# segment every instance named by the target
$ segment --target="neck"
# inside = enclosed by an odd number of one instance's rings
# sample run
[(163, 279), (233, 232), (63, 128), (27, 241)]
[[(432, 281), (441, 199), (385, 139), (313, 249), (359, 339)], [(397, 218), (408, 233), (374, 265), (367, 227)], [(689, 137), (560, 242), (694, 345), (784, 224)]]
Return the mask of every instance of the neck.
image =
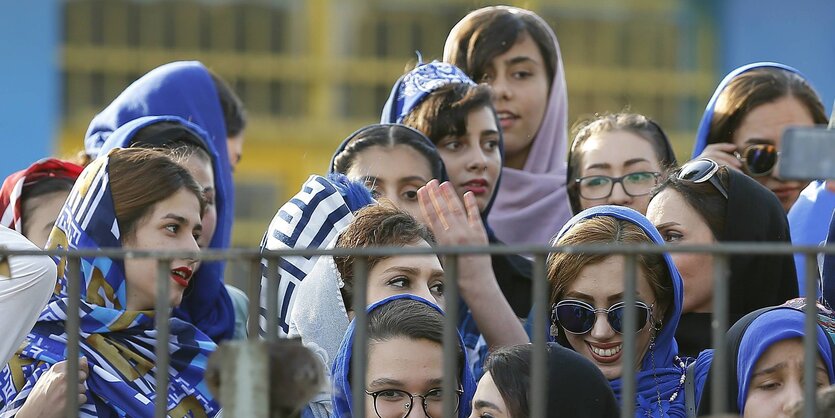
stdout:
[(524, 149), (512, 155), (505, 155), (504, 167), (516, 169), (523, 170), (531, 149), (529, 146)]

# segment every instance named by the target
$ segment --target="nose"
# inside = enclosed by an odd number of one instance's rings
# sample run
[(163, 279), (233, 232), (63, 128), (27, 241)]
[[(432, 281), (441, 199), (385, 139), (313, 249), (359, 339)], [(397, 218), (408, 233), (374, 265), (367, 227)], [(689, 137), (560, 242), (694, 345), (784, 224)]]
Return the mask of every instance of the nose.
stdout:
[(607, 314), (599, 311), (596, 315), (596, 319), (593, 327), (590, 332), (590, 336), (599, 341), (604, 341), (613, 337), (615, 333), (608, 321)]
[(487, 157), (482, 151), (480, 147), (470, 147), (470, 150), (467, 154), (467, 166), (468, 170), (473, 171), (482, 171), (486, 169), (487, 165)]
[(416, 397), (413, 402), (411, 409), (407, 415), (403, 417), (405, 418), (410, 417), (421, 418), (429, 417), (424, 410), (422, 401)]
[(494, 95), (494, 101), (505, 100), (509, 100), (513, 97), (512, 91), (509, 86), (507, 78), (503, 76), (497, 76), (489, 83), (493, 91)]
[[(793, 382), (786, 385), (786, 388), (784, 392), (784, 396), (782, 404), (782, 410), (784, 413), (788, 413), (794, 410), (795, 407), (802, 402), (803, 398), (803, 391), (800, 382)], [(816, 401), (813, 398), (812, 402)]]
[(632, 202), (632, 197), (626, 193), (624, 188), (623, 183), (618, 183), (613, 186), (611, 195), (609, 196), (608, 203), (615, 205), (625, 206)]

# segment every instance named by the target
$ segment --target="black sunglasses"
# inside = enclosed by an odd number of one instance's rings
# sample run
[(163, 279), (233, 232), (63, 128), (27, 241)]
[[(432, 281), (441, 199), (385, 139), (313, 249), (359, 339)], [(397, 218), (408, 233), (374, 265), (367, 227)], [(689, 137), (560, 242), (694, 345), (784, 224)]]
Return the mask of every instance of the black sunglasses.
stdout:
[(774, 144), (760, 144), (754, 144), (747, 147), (741, 152), (733, 152), (736, 158), (743, 163), (746, 173), (753, 177), (765, 176), (772, 172), (778, 161), (780, 153)]
[(710, 159), (705, 158), (701, 158), (689, 162), (685, 164), (680, 168), (676, 177), (680, 180), (689, 181), (695, 183), (702, 183), (708, 181), (727, 199), (728, 197), (728, 191), (715, 175), (721, 167), (718, 163)]
[[(588, 333), (594, 326), (598, 313), (605, 313), (611, 327), (618, 333), (623, 333), (625, 307), (623, 302), (616, 303), (607, 309), (596, 309), (588, 303), (580, 300), (564, 300), (554, 305), (552, 312), (552, 322), (557, 323), (568, 332), (577, 335)], [(644, 328), (649, 321), (652, 313), (652, 306), (637, 300), (634, 305), (637, 312), (637, 332)]]

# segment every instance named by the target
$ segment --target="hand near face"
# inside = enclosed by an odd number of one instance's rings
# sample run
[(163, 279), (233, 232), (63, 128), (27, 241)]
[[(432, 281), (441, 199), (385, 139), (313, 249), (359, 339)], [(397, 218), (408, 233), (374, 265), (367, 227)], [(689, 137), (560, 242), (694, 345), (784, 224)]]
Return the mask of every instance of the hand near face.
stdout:
[(487, 245), (488, 241), (476, 200), (473, 194), (469, 192), (463, 195), (463, 204), (458, 198), (452, 185), (448, 182), (439, 185), (438, 180), (433, 180), (418, 190), (418, 199), (425, 221), (434, 234), (438, 243), (443, 246), (464, 245)]
[(696, 158), (708, 158), (720, 164), (739, 171), (742, 171), (742, 163), (734, 154), (738, 147), (732, 143), (717, 143), (713, 144), (707, 145), (700, 155)]
[(70, 387), (70, 379), (68, 375), (68, 366), (67, 361), (62, 361), (55, 364), (42, 374), (32, 389), (24, 405), (17, 414), (17, 418), (59, 418), (65, 416), (65, 412), (67, 395), (77, 391), (79, 405), (87, 402), (85, 381), (89, 374), (89, 365), (87, 359), (82, 357), (79, 362), (78, 385), (74, 388)]

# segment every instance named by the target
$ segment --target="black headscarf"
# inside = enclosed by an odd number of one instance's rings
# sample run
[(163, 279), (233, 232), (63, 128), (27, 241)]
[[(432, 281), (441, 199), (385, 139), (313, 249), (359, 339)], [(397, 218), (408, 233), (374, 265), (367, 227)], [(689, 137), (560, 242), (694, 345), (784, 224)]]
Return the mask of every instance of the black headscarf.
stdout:
[(551, 382), (548, 386), (547, 417), (557, 417), (616, 418), (620, 415), (617, 403), (608, 381), (597, 366), (581, 355), (556, 343), (548, 343), (548, 375)]
[[(791, 255), (738, 254), (729, 257), (729, 325), (749, 313), (763, 307), (779, 305), (799, 295), (794, 260)], [(720, 242), (791, 242), (787, 218), (780, 202), (773, 193), (745, 174), (729, 168), (728, 198), (724, 229), (716, 239)], [(684, 313), (681, 318), (676, 335), (680, 354), (694, 357), (701, 351), (711, 347), (711, 330), (710, 313)]]

